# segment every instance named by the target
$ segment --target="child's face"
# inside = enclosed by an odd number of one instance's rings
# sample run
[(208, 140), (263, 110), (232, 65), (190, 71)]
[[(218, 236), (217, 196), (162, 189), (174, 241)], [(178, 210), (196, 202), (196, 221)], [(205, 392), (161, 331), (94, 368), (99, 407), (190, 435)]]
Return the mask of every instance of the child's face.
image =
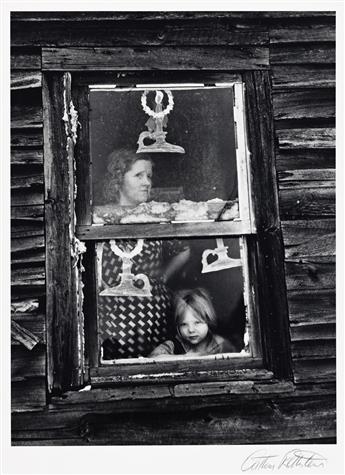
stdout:
[(207, 335), (208, 331), (208, 327), (207, 323), (203, 321), (200, 317), (198, 317), (192, 309), (186, 307), (184, 314), (180, 318), (178, 324), (178, 328), (181, 338), (186, 341), (192, 345), (196, 345), (200, 343)]

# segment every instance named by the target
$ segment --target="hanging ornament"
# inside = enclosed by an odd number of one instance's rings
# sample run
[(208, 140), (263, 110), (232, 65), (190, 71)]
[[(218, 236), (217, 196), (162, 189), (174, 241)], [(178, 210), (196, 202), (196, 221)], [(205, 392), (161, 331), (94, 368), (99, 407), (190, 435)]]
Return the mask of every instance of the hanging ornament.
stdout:
[[(156, 90), (155, 101), (155, 110), (152, 110), (147, 104), (147, 96), (149, 91), (144, 91), (141, 98), (141, 103), (144, 111), (149, 117), (149, 118), (145, 125), (149, 130), (141, 132), (138, 139), (138, 146), (137, 153), (149, 152), (156, 153), (166, 152), (175, 153), (185, 153), (184, 148), (180, 146), (171, 144), (165, 141), (167, 133), (163, 129), (167, 127), (168, 120), (167, 116), (173, 109), (174, 105), (173, 96), (170, 90), (164, 89), (163, 91), (159, 90)], [(165, 92), (168, 98), (168, 106), (163, 110), (162, 102), (164, 95)], [(150, 144), (144, 143), (145, 139), (154, 142)]]
[[(203, 251), (202, 258), (202, 273), (216, 272), (222, 270), (241, 266), (242, 264), (241, 259), (234, 259), (230, 257), (227, 252), (228, 250), (228, 246), (225, 246), (222, 238), (216, 238), (217, 247), (214, 249), (207, 249)], [(210, 256), (215, 256), (216, 258), (213, 262), (209, 263), (207, 258)]]
[[(134, 248), (130, 251), (124, 251), (117, 246), (115, 240), (110, 240), (110, 245), (111, 249), (122, 261), (122, 273), (120, 273), (120, 283), (114, 287), (107, 286), (104, 282), (102, 283), (107, 287), (98, 295), (103, 296), (129, 296), (148, 297), (152, 296), (151, 289), (151, 285), (148, 276), (144, 274), (133, 275), (131, 271), (133, 263), (132, 258), (137, 255), (142, 251), (144, 242), (143, 239), (138, 239)], [(140, 280), (143, 284), (139, 287), (134, 283), (139, 283)], [(98, 255), (99, 262), (101, 262), (100, 255)]]

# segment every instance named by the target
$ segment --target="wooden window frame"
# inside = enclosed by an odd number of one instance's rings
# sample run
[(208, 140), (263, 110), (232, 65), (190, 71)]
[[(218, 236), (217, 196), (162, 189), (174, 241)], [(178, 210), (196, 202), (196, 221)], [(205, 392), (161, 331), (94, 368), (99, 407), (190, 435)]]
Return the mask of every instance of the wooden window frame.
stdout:
[[(75, 158), (77, 165), (76, 175), (78, 189), (82, 198), (76, 200), (77, 218), (78, 224), (76, 228), (77, 237), (90, 245), (85, 261), (88, 274), (96, 268), (96, 254), (93, 243), (108, 239), (125, 238), (196, 238), (220, 236), (230, 238), (244, 236), (243, 254), (247, 255), (248, 247), (244, 239), (255, 232), (255, 223), (253, 218), (246, 141), (237, 139), (237, 172), (242, 178), (238, 180), (239, 191), (240, 220), (209, 223), (195, 223), (108, 225), (101, 226), (92, 224), (92, 187), (90, 177), (92, 177), (92, 163), (89, 147), (90, 139), (87, 134), (83, 140), (83, 150), (77, 150)], [(235, 371), (240, 368), (263, 368), (260, 340), (261, 341), (259, 325), (250, 325), (250, 332), (252, 347), (252, 356), (233, 355), (224, 362), (224, 356), (194, 357), (181, 357), (175, 356), (173, 364), (161, 358), (157, 360), (139, 359), (123, 360), (115, 363), (100, 361), (97, 322), (94, 317), (97, 313), (97, 295), (95, 281), (90, 283), (87, 278), (85, 283), (87, 299), (84, 313), (87, 327), (91, 327), (90, 331), (87, 330), (86, 347), (92, 386), (136, 381), (139, 375), (142, 382), (158, 381), (168, 383), (177, 379), (185, 382), (195, 379), (205, 378), (205, 372), (213, 373), (216, 380), (228, 380), (230, 371)], [(233, 82), (220, 82), (207, 88), (234, 88), (234, 119), (237, 126), (237, 137), (245, 137), (244, 94), (243, 83), (238, 75)], [(81, 129), (88, 134), (89, 120), (87, 109), (91, 84), (83, 87), (75, 87), (72, 94), (78, 110), (81, 103), (86, 105), (80, 109), (85, 112), (79, 118)], [(256, 307), (255, 296), (251, 295), (249, 285), (245, 292), (250, 301), (246, 308), (252, 311)], [(140, 77), (139, 73), (129, 85), (116, 88), (122, 91), (133, 90)], [(115, 83), (106, 84), (103, 77), (102, 86), (108, 90)], [(246, 268), (247, 280), (249, 282), (249, 272)], [(203, 88), (204, 84), (199, 84), (198, 90)], [(190, 78), (189, 83), (195, 84)], [(183, 85), (188, 89), (188, 83)], [(97, 90), (102, 88), (98, 85)]]
[[(188, 360), (188, 364), (164, 361), (157, 371), (157, 363), (146, 363), (144, 375), (142, 363), (99, 368), (89, 345), (94, 345), (97, 333), (96, 318), (87, 318), (84, 325), (83, 315), (78, 298), (78, 286), (77, 263), (79, 239), (106, 239), (114, 236), (111, 226), (104, 226), (93, 236), (86, 205), (88, 197), (85, 191), (90, 184), (90, 175), (87, 164), (79, 158), (89, 154), (88, 126), (85, 122), (78, 132), (78, 141), (75, 140), (75, 119), (73, 115), (71, 77), (69, 72), (49, 70), (43, 76), (45, 181), (47, 306), (48, 390), (53, 393), (79, 387), (89, 381), (88, 370), (92, 367), (91, 376), (93, 386), (132, 383), (170, 382), (229, 381), (241, 379), (270, 380), (274, 379), (283, 380), (291, 379), (292, 373), (282, 236), (280, 227), (275, 159), (270, 77), (267, 70), (242, 71), (240, 76), (245, 85), (247, 135), (250, 154), (250, 166), (256, 231), (255, 235), (247, 237), (247, 241), (252, 288), (251, 297), (255, 296), (260, 330), (262, 358), (235, 358), (231, 360)], [(88, 107), (82, 89), (92, 82), (97, 83), (104, 74), (82, 73), (78, 70), (73, 76), (73, 104), (80, 113)], [(187, 235), (179, 225), (157, 225), (152, 236), (152, 225), (141, 225), (136, 228), (135, 237), (170, 237)], [(211, 232), (201, 223), (193, 227), (193, 236), (198, 237), (205, 235), (227, 235), (228, 223), (216, 223)], [(134, 227), (120, 226), (116, 237), (131, 237)], [(84, 296), (85, 306), (95, 310), (95, 296), (88, 291)], [(80, 198), (75, 204), (74, 160), (76, 156), (78, 173), (76, 183)], [(215, 83), (240, 73), (214, 73)], [(88, 272), (85, 282), (87, 286), (95, 288), (95, 277)], [(88, 249), (83, 259), (92, 264), (95, 255)], [(178, 78), (187, 82), (184, 76), (195, 77), (185, 70)], [(77, 217), (81, 227), (76, 228), (74, 205)], [(87, 365), (84, 357), (85, 349), (89, 357)], [(140, 78), (141, 73), (136, 73), (133, 80)], [(155, 75), (154, 83), (160, 82)]]

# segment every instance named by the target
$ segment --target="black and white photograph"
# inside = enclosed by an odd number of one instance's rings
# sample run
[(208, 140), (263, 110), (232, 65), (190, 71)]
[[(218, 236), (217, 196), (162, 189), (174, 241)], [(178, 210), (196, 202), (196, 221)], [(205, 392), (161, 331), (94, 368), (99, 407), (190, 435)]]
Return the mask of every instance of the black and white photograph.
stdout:
[[(80, 473), (139, 473), (137, 452), (140, 447), (152, 455), (140, 473), (214, 473), (341, 473), (343, 399), (339, 402), (341, 342), (336, 353), (336, 336), (344, 325), (336, 326), (336, 35), (337, 5), (302, 9), (293, 4), (285, 9), (223, 9), (125, 9), (81, 7), (62, 10), (35, 3), (23, 10), (10, 2), (3, 9), (3, 24), (8, 20), (10, 81), (3, 95), (10, 99), (10, 141), (3, 157), (10, 176), (10, 302), (3, 315), (9, 322), (10, 417), (9, 451), (19, 447), (90, 448), (111, 448), (122, 459), (127, 448), (125, 464), (104, 468), (105, 459), (97, 454), (82, 472), (83, 451), (78, 453)], [(61, 457), (45, 473), (73, 473), (76, 460)], [(195, 455), (194, 461), (169, 455), (162, 458), (160, 450), (189, 447)], [(38, 473), (34, 462), (21, 472), (18, 467), (3, 473)], [(207, 456), (211, 449), (219, 449), (223, 455)]]

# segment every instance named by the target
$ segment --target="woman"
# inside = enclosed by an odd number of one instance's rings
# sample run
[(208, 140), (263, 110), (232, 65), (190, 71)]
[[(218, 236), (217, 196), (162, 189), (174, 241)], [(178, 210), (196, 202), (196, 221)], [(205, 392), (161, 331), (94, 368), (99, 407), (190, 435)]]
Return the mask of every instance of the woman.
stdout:
[(120, 206), (130, 206), (134, 207), (143, 202), (148, 201), (152, 185), (152, 162), (150, 158), (144, 154), (137, 154), (133, 151), (125, 149), (120, 149), (112, 152), (109, 156), (107, 170), (109, 174), (105, 186), (103, 193), (106, 203), (113, 202)]
[[(172, 297), (166, 283), (173, 275), (180, 271), (189, 258), (189, 247), (179, 241), (167, 241), (146, 239), (142, 242), (136, 239), (127, 240), (118, 239), (98, 244), (99, 274), (99, 283), (98, 306), (100, 337), (103, 350), (103, 359), (109, 359), (147, 356), (159, 344), (170, 336), (172, 331)], [(107, 168), (108, 174), (104, 188), (104, 194), (106, 201), (122, 207), (134, 207), (149, 200), (152, 183), (152, 162), (148, 156), (127, 150), (117, 150), (110, 154)], [(149, 278), (151, 296), (124, 295), (118, 296), (104, 295), (104, 290), (113, 288), (119, 285), (123, 274), (124, 256), (130, 256), (130, 272), (135, 276), (142, 273)]]

